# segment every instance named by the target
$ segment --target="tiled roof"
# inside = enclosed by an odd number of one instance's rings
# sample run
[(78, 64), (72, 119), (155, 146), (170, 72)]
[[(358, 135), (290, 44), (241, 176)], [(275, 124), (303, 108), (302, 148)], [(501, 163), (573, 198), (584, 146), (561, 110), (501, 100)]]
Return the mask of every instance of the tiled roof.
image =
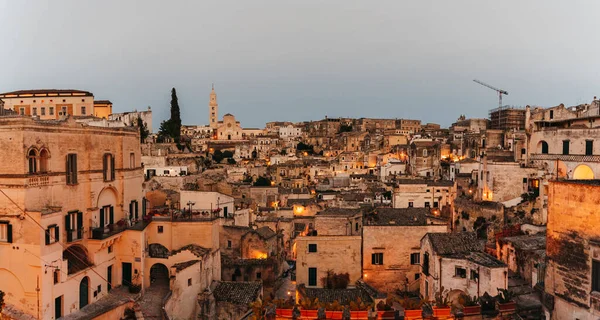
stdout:
[(337, 300), (341, 305), (346, 305), (353, 301), (357, 301), (359, 297), (363, 302), (367, 303), (371, 303), (373, 300), (366, 291), (359, 288), (347, 289), (336, 289), (314, 288), (306, 288), (300, 285), (299, 292), (301, 296), (312, 299), (317, 298), (321, 302), (331, 303)]
[(462, 232), (460, 233), (429, 233), (426, 235), (429, 239), (433, 249), (438, 255), (450, 255), (462, 253), (468, 253), (478, 251), (483, 251), (484, 247), (484, 243), (478, 239), (476, 237), (475, 233), (469, 232)]
[(213, 295), (217, 301), (224, 301), (238, 305), (242, 305), (246, 306), (259, 298), (259, 296), (262, 290), (262, 286), (261, 282), (238, 282), (220, 281), (213, 291)]
[(221, 262), (222, 266), (251, 266), (264, 265), (268, 265), (273, 263), (272, 259), (249, 259), (233, 258), (225, 254), (221, 254)]
[(361, 213), (361, 209), (343, 208), (331, 207), (317, 213), (317, 215), (322, 216), (353, 216)]
[(546, 249), (546, 234), (537, 234), (535, 235), (525, 235), (515, 236), (502, 238), (498, 241), (511, 243), (515, 248), (527, 251)]
[(506, 267), (505, 263), (486, 253), (482, 252), (475, 251), (475, 252), (464, 253), (460, 253), (448, 256), (449, 258), (460, 259), (464, 259), (486, 267), (493, 268)]
[(112, 106), (112, 102), (108, 100), (95, 100), (94, 103), (94, 105), (99, 104), (111, 104)]
[(365, 226), (408, 226), (422, 226), (427, 225), (427, 216), (429, 213), (429, 209), (425, 208), (377, 208), (365, 216)]
[(188, 250), (196, 256), (201, 257), (205, 255), (210, 252), (210, 250), (206, 248), (194, 244), (190, 244), (183, 247), (177, 250), (173, 250), (170, 255), (174, 255), (176, 254), (183, 251)]
[(184, 262), (175, 264), (172, 266), (176, 268), (176, 272), (179, 272), (199, 262), (201, 260), (192, 260)]
[(267, 239), (269, 239), (277, 235), (277, 233), (267, 226), (264, 226), (255, 230), (254, 231), (259, 234), (262, 238)]

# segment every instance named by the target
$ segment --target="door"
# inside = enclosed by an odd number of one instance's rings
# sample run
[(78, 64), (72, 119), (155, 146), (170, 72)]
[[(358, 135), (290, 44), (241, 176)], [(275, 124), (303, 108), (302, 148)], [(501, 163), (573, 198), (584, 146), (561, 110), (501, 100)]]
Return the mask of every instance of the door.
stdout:
[(227, 218), (228, 216), (228, 207), (224, 207), (223, 210), (224, 217)]
[(54, 306), (55, 312), (55, 319), (58, 319), (62, 317), (62, 304), (63, 306), (62, 300), (63, 296), (58, 296), (60, 297), (55, 298), (55, 308)]
[(81, 280), (79, 290), (79, 309), (81, 309), (87, 305), (88, 305), (89, 301), (89, 277), (85, 277)]
[(112, 265), (107, 267), (107, 291), (110, 291), (112, 288), (112, 267), (113, 267)]
[(317, 268), (309, 268), (308, 271), (308, 286), (316, 286), (317, 284)]
[(132, 281), (132, 264), (123, 262), (122, 265), (122, 285), (126, 285), (127, 286), (131, 285)]

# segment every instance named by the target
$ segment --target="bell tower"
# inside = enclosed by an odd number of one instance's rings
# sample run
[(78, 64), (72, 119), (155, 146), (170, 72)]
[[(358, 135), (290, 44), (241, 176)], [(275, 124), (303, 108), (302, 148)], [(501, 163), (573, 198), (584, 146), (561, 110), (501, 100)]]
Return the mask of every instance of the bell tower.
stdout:
[(209, 125), (212, 129), (217, 127), (218, 119), (218, 109), (217, 96), (214, 88), (214, 84), (213, 83), (212, 88), (209, 100)]

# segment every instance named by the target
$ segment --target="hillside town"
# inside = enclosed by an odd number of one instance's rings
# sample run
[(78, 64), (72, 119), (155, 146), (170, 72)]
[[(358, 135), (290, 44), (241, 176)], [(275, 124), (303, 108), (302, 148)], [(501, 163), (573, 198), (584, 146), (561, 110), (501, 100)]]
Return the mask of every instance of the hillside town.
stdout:
[(199, 94), (205, 103), (208, 124), (183, 123), (175, 88), (171, 93), (170, 119), (153, 128), (152, 107), (114, 114), (112, 101), (97, 99), (91, 91), (62, 89), (26, 90), (0, 93), (0, 245), (0, 306), (3, 319), (538, 319), (597, 319), (600, 315), (600, 221), (600, 99), (574, 106), (500, 106), (489, 111), (489, 118), (472, 118), (459, 114), (449, 127), (416, 119), (405, 119), (396, 111), (390, 111), (390, 118), (334, 118), (324, 115), (320, 121), (270, 121), (261, 128), (249, 128), (218, 102), (215, 86)]

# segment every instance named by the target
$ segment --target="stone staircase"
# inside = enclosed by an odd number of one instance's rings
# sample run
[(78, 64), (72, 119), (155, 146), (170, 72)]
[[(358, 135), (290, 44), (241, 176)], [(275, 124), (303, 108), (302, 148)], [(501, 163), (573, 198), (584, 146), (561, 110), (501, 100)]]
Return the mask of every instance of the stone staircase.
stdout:
[(520, 277), (520, 275), (513, 273), (509, 271), (508, 284), (508, 289), (516, 295), (515, 300), (517, 304), (517, 312), (520, 319), (527, 320), (539, 320), (543, 319), (542, 303), (538, 293), (530, 286), (530, 284)]

